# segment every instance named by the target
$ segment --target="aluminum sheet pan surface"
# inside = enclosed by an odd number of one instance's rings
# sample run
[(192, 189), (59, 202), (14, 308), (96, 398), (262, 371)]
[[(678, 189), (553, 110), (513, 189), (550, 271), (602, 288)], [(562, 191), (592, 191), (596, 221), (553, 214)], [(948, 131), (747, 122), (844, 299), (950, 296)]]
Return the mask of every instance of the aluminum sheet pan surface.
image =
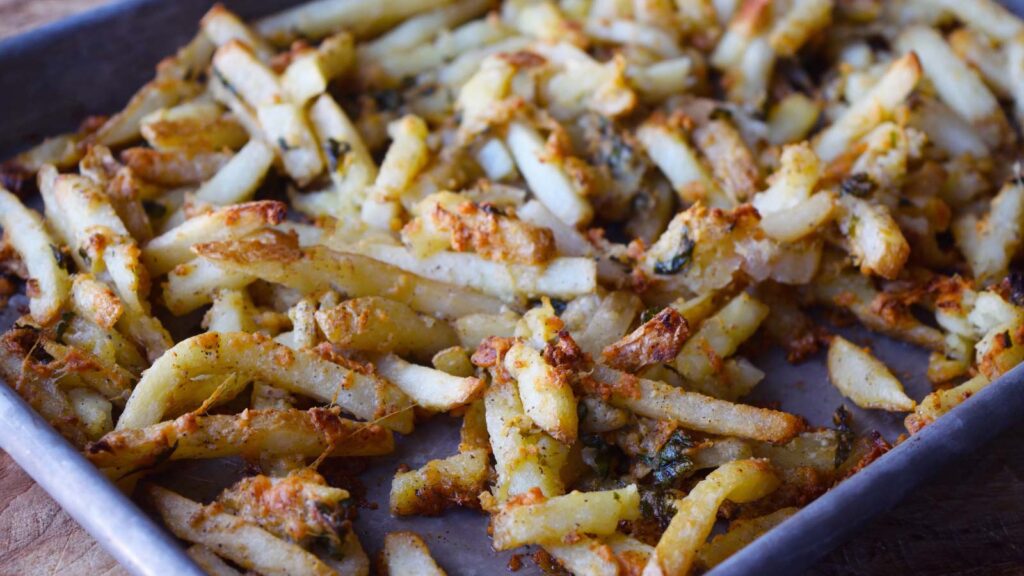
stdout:
[[(86, 115), (115, 112), (139, 86), (151, 78), (154, 64), (191, 38), (203, 13), (212, 2), (205, 0), (126, 0), (0, 43), (0, 157), (5, 158), (45, 136), (73, 129)], [(719, 567), (713, 574), (799, 574), (875, 515), (887, 509), (943, 465), (974, 450), (1024, 413), (1024, 367), (1018, 368), (978, 394), (974, 398), (813, 503)], [(391, 478), (400, 463), (414, 467), (455, 452), (458, 441), (458, 420), (441, 415), (398, 442), (396, 454), (374, 460), (362, 479), (367, 488), (367, 497), (378, 509), (362, 509), (355, 527), (369, 553), (377, 552), (386, 531), (414, 530), (422, 534), (439, 562), (452, 575), (506, 574), (511, 553), (495, 553), (486, 534), (486, 517), (470, 511), (452, 510), (437, 518), (394, 519), (386, 512)], [(822, 354), (799, 366), (789, 365), (779, 350), (769, 350), (753, 359), (768, 375), (748, 401), (758, 404), (776, 402), (784, 409), (804, 416), (812, 425), (831, 425), (831, 414), (844, 400), (828, 382)], [(856, 342), (868, 344), (902, 378), (910, 395), (919, 401), (931, 388), (923, 375), (927, 354), (911, 346), (860, 330), (841, 331)], [(197, 498), (208, 498), (243, 473), (244, 464), (236, 460), (184, 463), (158, 479)], [(902, 415), (851, 408), (858, 432), (877, 430), (891, 441), (903, 432)], [(245, 17), (256, 17), (299, 2), (284, 0), (249, 0), (224, 2)], [(516, 574), (540, 574), (531, 562)], [(1006, 2), (1024, 14), (1024, 0)]]

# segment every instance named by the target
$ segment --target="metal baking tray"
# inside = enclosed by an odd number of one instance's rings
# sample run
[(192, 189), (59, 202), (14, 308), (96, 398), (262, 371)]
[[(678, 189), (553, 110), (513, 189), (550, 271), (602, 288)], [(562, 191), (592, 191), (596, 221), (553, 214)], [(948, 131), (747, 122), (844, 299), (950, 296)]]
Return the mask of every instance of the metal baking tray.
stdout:
[[(8, 157), (44, 137), (72, 129), (87, 116), (118, 111), (136, 89), (152, 77), (154, 64), (190, 39), (212, 0), (122, 0), (0, 43), (0, 159)], [(948, 414), (815, 501), (712, 571), (714, 575), (797, 574), (851, 536), (874, 516), (889, 509), (940, 468), (975, 451), (1024, 414), (1024, 366), (1019, 366)], [(202, 574), (182, 552), (182, 547), (37, 416), (13, 391), (0, 383), (0, 445), (129, 571), (137, 575)], [(458, 441), (458, 421), (441, 415), (398, 442), (396, 454), (375, 460), (364, 477), (368, 501), (378, 504), (377, 510), (363, 509), (355, 527), (370, 555), (376, 552), (387, 530), (414, 530), (423, 535), (439, 563), (452, 574), (479, 575), (505, 573), (512, 552), (494, 553), (486, 533), (486, 517), (468, 510), (452, 510), (438, 518), (394, 519), (386, 512), (390, 478), (400, 463), (416, 466), (454, 452)], [(828, 382), (821, 355), (799, 366), (790, 366), (779, 351), (770, 350), (753, 359), (768, 375), (750, 400), (756, 403), (777, 402), (781, 408), (805, 416), (812, 425), (831, 425), (831, 413), (844, 401)], [(856, 329), (842, 333), (861, 342), (869, 342), (878, 356), (903, 377), (908, 393), (918, 400), (932, 389), (923, 376), (927, 354), (911, 346)], [(198, 499), (209, 498), (242, 472), (240, 461), (185, 462), (160, 480)], [(891, 442), (903, 431), (901, 415), (851, 409), (857, 431), (878, 430)], [(249, 19), (298, 3), (294, 0), (227, 0), (225, 4)], [(24, 300), (16, 297), (0, 318), (0, 330), (10, 326)], [(1024, 0), (1006, 1), (1018, 14), (1024, 14)], [(540, 573), (528, 562), (518, 574)]]

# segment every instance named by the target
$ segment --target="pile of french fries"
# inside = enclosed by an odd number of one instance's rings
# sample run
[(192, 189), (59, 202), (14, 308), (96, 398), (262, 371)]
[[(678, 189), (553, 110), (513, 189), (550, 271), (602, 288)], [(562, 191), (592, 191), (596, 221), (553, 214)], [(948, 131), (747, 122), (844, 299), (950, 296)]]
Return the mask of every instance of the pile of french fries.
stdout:
[[(445, 413), (463, 418), (461, 442), (449, 457), (395, 472), (389, 509), (395, 516), (436, 515), (458, 505), (487, 513), (496, 550), (536, 545), (571, 574), (678, 576), (707, 571), (890, 448), (878, 434), (855, 435), (849, 411), (837, 409), (834, 428), (812, 428), (799, 416), (742, 402), (765, 376), (746, 354), (774, 343), (798, 363), (822, 351), (833, 386), (858, 408), (903, 413), (910, 434), (933, 422), (1024, 359), (1024, 275), (1012, 266), (1024, 240), (1024, 182), (1018, 165), (1024, 105), (1024, 24), (992, 0), (316, 0), (250, 24), (220, 5), (208, 11), (194, 40), (163, 62), (122, 111), (46, 141), (4, 164), (0, 208), (5, 296), (25, 312), (0, 341), (0, 376), (111, 479), (153, 508), (209, 574), (368, 574), (372, 566), (353, 525), (351, 495), (316, 472), (325, 459), (384, 456), (430, 418)], [(929, 350), (933, 393), (917, 402), (872, 351), (831, 332), (849, 322)], [(206, 504), (147, 479), (181, 459), (244, 457), (253, 473)], [(419, 535), (389, 534), (375, 566), (386, 574), (443, 574)]]

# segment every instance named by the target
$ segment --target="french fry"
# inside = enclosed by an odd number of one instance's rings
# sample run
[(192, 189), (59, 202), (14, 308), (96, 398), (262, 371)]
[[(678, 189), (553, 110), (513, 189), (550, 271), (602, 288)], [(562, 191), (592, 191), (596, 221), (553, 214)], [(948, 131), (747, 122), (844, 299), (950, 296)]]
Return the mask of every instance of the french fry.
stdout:
[(390, 576), (397, 576), (405, 574), (414, 574), (426, 576), (445, 576), (446, 572), (439, 567), (431, 556), (428, 548), (421, 538), (413, 532), (391, 532), (386, 535), (382, 555), (383, 574)]
[(928, 0), (928, 3), (953, 13), (956, 17), (968, 25), (979, 30), (995, 39), (1007, 41), (1017, 36), (1024, 31), (1024, 27), (1020, 20), (999, 3), (992, 0), (980, 0), (968, 4), (964, 4), (953, 0)]
[(786, 442), (802, 430), (803, 424), (800, 418), (786, 413), (733, 403), (690, 392), (659, 382), (631, 376), (598, 366), (593, 375), (597, 382), (611, 387), (612, 393), (609, 403), (648, 418), (673, 421), (685, 428), (715, 434), (775, 442)]
[(625, 334), (641, 310), (642, 302), (633, 294), (626, 292), (621, 291), (608, 294), (593, 313), (588, 315), (581, 323), (583, 328), (574, 332), (574, 339), (583, 351), (595, 358), (599, 358), (603, 350)]
[(320, 402), (334, 403), (356, 416), (369, 421), (378, 421), (397, 430), (407, 432), (412, 428), (412, 412), (407, 409), (409, 400), (402, 392), (381, 378), (357, 372), (323, 359), (311, 352), (293, 351), (258, 334), (238, 333), (206, 333), (182, 341), (155, 362), (135, 388), (118, 422), (117, 430), (140, 428), (159, 422), (165, 414), (194, 408), (203, 402), (217, 387), (211, 387), (210, 375), (230, 375), (238, 382), (258, 380), (297, 394), (308, 396)]
[(209, 213), (197, 216), (153, 239), (143, 248), (142, 259), (152, 275), (159, 276), (171, 271), (175, 266), (188, 262), (194, 258), (192, 246), (201, 242), (213, 242), (241, 238), (259, 229), (282, 222), (286, 214), (286, 205), (276, 201), (256, 201), (239, 205), (227, 206)]
[(269, 145), (260, 140), (255, 139), (250, 141), (210, 179), (204, 182), (196, 192), (195, 200), (219, 206), (239, 203), (249, 201), (269, 170), (274, 159), (274, 152)]
[(544, 433), (534, 433), (525, 428), (528, 424), (514, 381), (490, 384), (484, 395), (486, 426), (496, 464), (497, 480), (491, 492), (499, 502), (527, 493), (536, 488), (546, 496), (555, 496), (564, 493), (564, 484), (560, 476), (560, 469), (568, 454), (568, 448)]
[(922, 74), (921, 65), (917, 55), (909, 53), (892, 63), (886, 73), (871, 90), (848, 109), (816, 138), (814, 145), (815, 152), (824, 162), (831, 162), (845, 152), (854, 142), (880, 123), (892, 116), (896, 108), (903, 103), (916, 86)]
[(839, 198), (840, 213), (838, 218), (840, 229), (848, 237), (850, 250), (863, 273), (874, 274), (890, 279), (896, 278), (903, 268), (910, 254), (910, 247), (901, 230), (886, 207), (869, 203), (862, 199), (845, 195)]
[(204, 317), (203, 326), (211, 332), (254, 332), (256, 328), (255, 323), (252, 318), (254, 311), (254, 306), (246, 291), (239, 289), (224, 289), (218, 291), (214, 297), (213, 304)]
[(939, 390), (930, 394), (923, 399), (905, 419), (905, 426), (911, 434), (917, 433), (923, 428), (968, 399), (989, 384), (990, 380), (983, 374), (979, 374), (959, 385), (945, 390)]
[(25, 207), (15, 196), (5, 189), (0, 188), (0, 226), (4, 231), (6, 239), (11, 244), (26, 266), (29, 276), (30, 311), (34, 320), (42, 324), (46, 324), (55, 319), (71, 291), (71, 282), (67, 270), (66, 257), (60, 250), (50, 237), (44, 226), (42, 219), (36, 212)]
[(167, 274), (167, 280), (163, 286), (163, 298), (165, 306), (173, 313), (179, 315), (185, 314), (211, 302), (218, 290), (240, 290), (255, 281), (255, 277), (241, 272), (225, 271), (206, 258), (198, 257), (188, 262), (176, 266)]
[(637, 133), (637, 138), (643, 145), (651, 159), (666, 176), (681, 199), (688, 202), (703, 200), (712, 206), (727, 208), (733, 203), (726, 197), (690, 145), (680, 127), (674, 126), (662, 116), (655, 115), (642, 125)]
[(294, 103), (303, 104), (324, 93), (332, 80), (341, 75), (354, 63), (355, 51), (352, 36), (346, 32), (341, 32), (325, 39), (316, 49), (301, 50), (295, 55), (281, 77), (282, 86)]
[(255, 525), (230, 514), (213, 510), (159, 486), (151, 485), (146, 488), (147, 495), (171, 532), (181, 539), (205, 546), (242, 567), (270, 575), (330, 575), (336, 572), (312, 554), (295, 545), (278, 538)]
[(501, 308), (501, 302), (494, 298), (460, 287), (415, 276), (388, 264), (357, 254), (338, 252), (318, 246), (300, 250), (294, 246), (281, 246), (280, 239), (271, 244), (256, 242), (234, 242), (201, 244), (194, 247), (197, 255), (206, 257), (222, 269), (245, 274), (300, 290), (305, 293), (317, 293), (332, 289), (354, 297), (383, 296), (406, 304), (419, 312), (447, 317), (459, 317), (467, 314), (498, 312)]
[(286, 173), (300, 186), (308, 185), (323, 172), (325, 165), (320, 149), (305, 114), (305, 110), (300, 105), (290, 102), (259, 105), (256, 113), (264, 137), (276, 146)]
[(427, 257), (418, 257), (410, 250), (403, 247), (383, 244), (365, 244), (352, 247), (357, 251), (379, 261), (425, 278), (480, 292), (507, 302), (516, 302), (524, 298), (546, 295), (558, 298), (570, 298), (593, 291), (597, 281), (597, 269), (593, 260), (582, 258), (557, 258), (543, 265), (518, 264), (489, 261), (476, 254), (460, 252), (439, 252)]
[(996, 147), (1004, 138), (1009, 126), (995, 98), (974, 71), (961, 61), (939, 33), (927, 26), (919, 25), (903, 30), (897, 43), (903, 52), (913, 51), (919, 59), (921, 67), (943, 101), (953, 110), (976, 128), (990, 148)]
[(972, 213), (965, 213), (953, 222), (952, 231), (958, 246), (964, 255), (974, 276), (984, 283), (992, 282), (1004, 276), (1009, 265), (1009, 260), (1024, 239), (1021, 229), (1021, 221), (1024, 216), (1024, 185), (1012, 182), (1006, 184), (992, 200), (989, 212), (980, 218)]
[(727, 532), (716, 536), (698, 550), (696, 564), (701, 567), (709, 570), (721, 563), (765, 533), (795, 514), (799, 509), (790, 507), (780, 509), (767, 515), (748, 519), (739, 519), (731, 523)]
[(206, 13), (200, 21), (200, 28), (209, 40), (218, 47), (227, 44), (232, 41), (238, 41), (250, 47), (260, 60), (269, 61), (274, 55), (273, 49), (257, 34), (235, 14), (220, 4), (216, 4)]
[(140, 138), (142, 119), (149, 114), (166, 107), (174, 105), (197, 94), (200, 88), (192, 82), (173, 78), (157, 78), (144, 86), (134, 95), (124, 109), (107, 120), (89, 139), (97, 143), (112, 147), (128, 144)]
[(322, 38), (339, 29), (345, 29), (358, 36), (371, 35), (403, 19), (447, 4), (451, 0), (399, 0), (383, 6), (369, 6), (358, 0), (315, 0), (278, 13), (257, 22), (255, 27), (257, 32), (279, 46), (288, 45), (297, 38), (316, 39)]
[(230, 154), (222, 152), (209, 152), (193, 153), (181, 151), (161, 151), (153, 149), (136, 147), (124, 150), (121, 154), (121, 161), (141, 178), (159, 185), (171, 187), (197, 185), (212, 178), (231, 158)]
[(524, 177), (531, 190), (542, 203), (563, 222), (570, 226), (577, 226), (588, 223), (593, 215), (592, 207), (566, 172), (554, 159), (546, 160), (548, 153), (540, 133), (526, 122), (517, 121), (509, 124), (505, 142), (511, 151), (520, 172)]
[(769, 307), (745, 293), (741, 293), (733, 299), (713, 316), (703, 322), (695, 334), (684, 343), (678, 355), (674, 360), (675, 367), (683, 376), (693, 382), (700, 383), (716, 377), (716, 369), (722, 360), (732, 355), (742, 343), (751, 337), (769, 312)]
[(222, 108), (216, 103), (205, 99), (195, 99), (171, 108), (160, 109), (144, 117), (141, 122), (140, 132), (153, 149), (162, 152), (178, 151), (190, 155), (215, 152), (228, 148), (233, 150), (242, 147), (248, 139), (248, 134), (245, 129), (233, 116), (224, 113)]
[(829, 378), (843, 395), (849, 398), (861, 408), (894, 411), (910, 411), (917, 404), (905, 394), (900, 383), (883, 364), (870, 354), (841, 337), (835, 336), (829, 348), (828, 357)]
[(390, 453), (393, 449), (392, 433), (382, 426), (346, 420), (330, 409), (314, 408), (307, 411), (288, 409), (247, 410), (237, 415), (197, 415), (187, 414), (176, 419), (137, 429), (121, 429), (110, 433), (88, 447), (85, 455), (97, 466), (103, 468), (115, 467), (136, 469), (151, 466), (166, 460), (225, 457), (230, 456), (278, 456), (299, 455), (309, 458), (315, 458), (325, 453), (332, 456), (370, 456)]
[(644, 575), (686, 575), (696, 559), (698, 550), (704, 543), (710, 533), (715, 521), (718, 509), (726, 499), (739, 503), (749, 502), (765, 496), (773, 491), (780, 483), (770, 467), (764, 460), (742, 460), (728, 463), (718, 468), (693, 488), (687, 496), (676, 503), (676, 512), (669, 526), (661, 537), (644, 571)]
[(429, 410), (448, 411), (471, 402), (482, 392), (484, 385), (482, 381), (473, 377), (456, 377), (441, 371), (408, 363), (392, 353), (375, 360), (374, 364), (379, 374), (403, 391), (418, 405)]
[(230, 93), (245, 102), (252, 111), (261, 106), (279, 104), (286, 101), (286, 96), (279, 79), (272, 70), (258, 59), (250, 46), (236, 40), (231, 40), (217, 49), (213, 59), (212, 72)]
[(113, 428), (111, 412), (112, 408), (111, 402), (105, 398), (99, 393), (93, 390), (82, 388), (73, 388), (67, 392), (68, 397), (75, 414), (82, 425), (89, 439), (98, 439)]
[(457, 343), (457, 335), (448, 323), (426, 316), (421, 316), (405, 304), (382, 297), (371, 296), (348, 300), (334, 307), (316, 311), (316, 320), (320, 329), (329, 341), (344, 348), (372, 352), (393, 352), (401, 355), (410, 354), (419, 357), (428, 357)]
[(521, 545), (543, 543), (558, 543), (575, 534), (608, 535), (614, 533), (619, 522), (623, 520), (632, 520), (639, 517), (640, 497), (635, 484), (620, 489), (595, 492), (572, 492), (563, 496), (547, 498), (536, 492), (527, 493), (511, 500), (492, 516), (491, 523), (495, 549), (507, 550)]
[(186, 550), (186, 554), (209, 576), (240, 576), (241, 572), (232, 567), (214, 553), (211, 549), (201, 545), (193, 545)]
[(518, 390), (525, 414), (540, 428), (558, 440), (569, 445), (573, 444), (577, 438), (578, 423), (576, 401), (571, 387), (564, 374), (546, 362), (540, 352), (523, 343), (516, 343), (507, 352), (504, 358), (504, 369), (518, 381)]
[(611, 547), (599, 539), (583, 536), (576, 542), (569, 544), (548, 544), (543, 547), (549, 553), (567, 570), (574, 574), (586, 574), (592, 576), (619, 576), (620, 568)]
[(392, 481), (390, 496), (390, 510), (393, 515), (401, 516), (414, 515), (437, 515), (450, 506), (464, 506), (475, 507), (479, 505), (478, 496), (485, 488), (488, 478), (488, 450), (479, 448), (466, 451), (441, 460), (432, 460), (419, 469), (397, 473)]

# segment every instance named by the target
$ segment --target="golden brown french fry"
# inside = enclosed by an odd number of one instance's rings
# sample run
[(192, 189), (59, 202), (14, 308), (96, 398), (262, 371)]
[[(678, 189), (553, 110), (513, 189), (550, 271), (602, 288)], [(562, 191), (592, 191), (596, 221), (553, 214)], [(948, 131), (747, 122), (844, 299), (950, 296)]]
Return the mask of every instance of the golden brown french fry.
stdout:
[(194, 246), (196, 254), (206, 257), (222, 269), (251, 275), (266, 281), (285, 285), (306, 293), (317, 293), (332, 289), (354, 297), (383, 296), (408, 305), (419, 312), (447, 317), (458, 317), (475, 313), (497, 312), (503, 307), (499, 300), (470, 290), (419, 277), (362, 255), (338, 252), (319, 246), (302, 249), (284, 246), (276, 238), (272, 244), (262, 244), (258, 242), (211, 243)]
[(384, 547), (382, 554), (382, 561), (384, 572), (387, 576), (396, 576), (408, 574), (414, 574), (426, 576), (445, 576), (446, 572), (439, 567), (431, 556), (428, 548), (421, 538), (413, 532), (392, 532), (385, 536)]
[(308, 396), (320, 402), (334, 403), (353, 415), (368, 421), (379, 421), (384, 425), (406, 433), (412, 430), (412, 415), (407, 396), (388, 382), (372, 374), (364, 374), (327, 360), (310, 351), (294, 351), (259, 334), (239, 333), (206, 333), (182, 341), (155, 362), (136, 386), (118, 423), (117, 430), (145, 427), (161, 421), (165, 414), (196, 408), (221, 384), (213, 375), (228, 375), (244, 385), (245, 381), (258, 380), (297, 394)]
[(608, 535), (614, 533), (620, 521), (637, 519), (640, 513), (640, 497), (636, 485), (630, 485), (620, 489), (595, 492), (572, 492), (563, 496), (546, 498), (537, 491), (521, 495), (507, 502), (492, 518), (494, 546), (500, 551), (527, 544), (548, 543), (558, 543), (577, 534)]
[(612, 405), (627, 409), (639, 415), (649, 418), (673, 421), (685, 428), (715, 434), (775, 442), (786, 442), (803, 429), (802, 419), (788, 413), (729, 402), (691, 392), (659, 382), (636, 377), (599, 366), (592, 375), (599, 384), (609, 386), (612, 393), (610, 400)]
[(167, 460), (210, 458), (241, 455), (246, 457), (295, 455), (313, 459), (324, 454), (330, 456), (370, 456), (390, 453), (394, 448), (392, 433), (382, 426), (340, 418), (336, 409), (313, 408), (307, 411), (292, 409), (247, 410), (237, 415), (203, 415), (187, 414), (176, 419), (137, 429), (121, 429), (110, 433), (87, 447), (86, 455), (97, 467), (137, 469), (148, 468)]
[(718, 509), (726, 499), (739, 503), (749, 502), (765, 496), (773, 491), (779, 484), (779, 480), (765, 460), (742, 460), (728, 463), (718, 468), (693, 488), (687, 496), (676, 503), (676, 512), (669, 526), (661, 537), (644, 571), (646, 576), (674, 576), (687, 574), (697, 556), (697, 552), (709, 535), (716, 519)]
[(397, 516), (416, 515), (437, 515), (450, 506), (479, 507), (478, 496), (485, 488), (488, 478), (488, 451), (484, 449), (473, 449), (439, 460), (432, 460), (419, 469), (397, 473), (392, 482), (390, 496), (390, 509), (392, 514)]
[(336, 573), (330, 567), (298, 546), (278, 538), (266, 531), (233, 515), (211, 509), (159, 486), (151, 485), (146, 488), (146, 494), (169, 529), (179, 538), (208, 547), (240, 566), (269, 576), (304, 575), (329, 576)]

